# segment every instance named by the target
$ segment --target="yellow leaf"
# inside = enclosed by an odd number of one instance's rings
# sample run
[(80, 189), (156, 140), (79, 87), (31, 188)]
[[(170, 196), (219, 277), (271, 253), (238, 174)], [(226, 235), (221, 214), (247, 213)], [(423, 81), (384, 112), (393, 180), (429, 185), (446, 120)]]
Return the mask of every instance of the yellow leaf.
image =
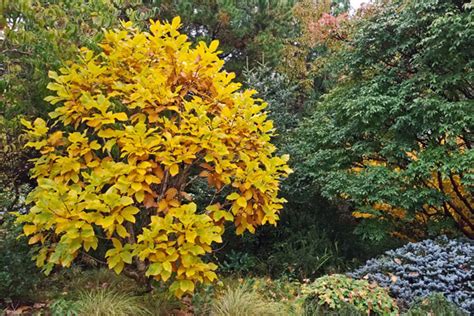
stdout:
[(165, 282), (169, 279), (171, 275), (171, 271), (163, 270), (165, 271), (162, 271), (160, 275), (161, 275), (162, 280)]
[(113, 225), (115, 218), (112, 216), (106, 216), (108, 217), (104, 217), (101, 221), (100, 219), (100, 223), (99, 223), (102, 227), (107, 228)]
[(130, 222), (135, 223), (135, 218), (133, 215), (137, 214), (139, 211), (140, 210), (136, 207), (132, 206), (127, 206), (129, 207), (125, 207), (121, 212), (121, 216), (126, 220)]
[(153, 175), (146, 175), (145, 178), (145, 182), (148, 184), (156, 183), (157, 184), (161, 183), (161, 180), (157, 177)]
[(122, 249), (122, 245), (120, 241), (118, 239), (114, 238), (112, 238), (112, 242), (114, 247), (119, 250)]
[(21, 118), (20, 121), (22, 125), (29, 129), (32, 129), (33, 128), (31, 122), (26, 120), (23, 118)]
[(235, 193), (232, 193), (225, 198), (228, 200), (236, 200), (241, 197), (240, 196), (238, 193), (234, 192)]
[(133, 25), (132, 21), (127, 21), (121, 20), (120, 22), (123, 28), (131, 28)]
[(125, 238), (129, 236), (129, 234), (125, 228), (124, 226), (120, 225), (116, 225), (115, 228), (117, 232), (120, 237)]
[(133, 204), (133, 199), (127, 196), (124, 196), (120, 198), (120, 205), (125, 206), (127, 206)]
[(140, 191), (142, 189), (142, 185), (141, 183), (134, 182), (131, 186), (134, 191)]
[(356, 218), (372, 218), (376, 216), (374, 215), (369, 213), (359, 212), (353, 212), (352, 215)]
[(210, 43), (209, 47), (209, 51), (211, 52), (215, 52), (219, 44), (219, 41), (218, 40), (214, 40)]
[(141, 203), (142, 201), (143, 203), (144, 197), (144, 192), (145, 191), (141, 190), (137, 192), (136, 191), (135, 196), (136, 200)]
[(161, 211), (163, 211), (167, 209), (168, 205), (167, 201), (164, 199), (162, 199), (158, 204), (158, 209)]
[(151, 263), (147, 270), (145, 274), (147, 276), (154, 276), (160, 274), (160, 273), (162, 270), (162, 264), (160, 263), (161, 262)]
[(37, 234), (35, 235), (28, 240), (28, 243), (29, 245), (34, 244), (41, 240), (41, 239), (43, 235), (41, 234)]
[(109, 128), (105, 130), (101, 130), (98, 132), (98, 136), (104, 138), (109, 138), (114, 137), (116, 136), (116, 132), (112, 129)]
[(173, 176), (177, 175), (179, 172), (179, 166), (177, 164), (173, 164), (170, 168), (169, 171), (170, 169), (170, 174)]
[(194, 283), (192, 281), (188, 280), (181, 280), (180, 283), (180, 289), (184, 292), (193, 292), (194, 290)]
[(24, 225), (23, 228), (24, 233), (27, 237), (28, 236), (35, 232), (37, 228), (36, 229), (36, 225)]
[(247, 199), (246, 201), (245, 197), (239, 197), (236, 201), (237, 205), (238, 205), (243, 208), (245, 208), (247, 205)]
[(188, 241), (190, 243), (194, 243), (195, 239), (197, 236), (197, 235), (196, 231), (192, 231), (188, 230), (185, 235), (186, 235), (186, 241)]
[(114, 116), (117, 120), (121, 121), (125, 121), (128, 120), (128, 117), (126, 113), (122, 112), (114, 114)]
[(112, 140), (108, 140), (103, 147), (103, 150), (106, 150), (110, 152), (112, 149), (112, 147), (116, 144), (116, 140), (114, 139), (110, 139)]
[(173, 29), (175, 29), (179, 28), (181, 21), (180, 17), (178, 16), (177, 16), (173, 18), (172, 21), (171, 25)]
[(130, 264), (132, 263), (133, 256), (132, 255), (129, 251), (124, 251), (120, 253), (120, 256), (125, 263)]
[(162, 264), (164, 270), (170, 272), (172, 272), (172, 266), (170, 262), (168, 261), (164, 261)]
[(120, 274), (122, 271), (124, 267), (124, 262), (121, 261), (113, 268), (116, 273), (116, 274)]

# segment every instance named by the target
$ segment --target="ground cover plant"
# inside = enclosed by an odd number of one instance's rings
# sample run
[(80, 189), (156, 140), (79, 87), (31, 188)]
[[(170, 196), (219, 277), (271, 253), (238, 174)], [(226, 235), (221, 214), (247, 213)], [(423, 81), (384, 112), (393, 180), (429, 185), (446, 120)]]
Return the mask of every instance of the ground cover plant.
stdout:
[(388, 315), (398, 315), (398, 307), (395, 300), (389, 296), (388, 291), (374, 283), (368, 283), (370, 281), (353, 279), (344, 275), (333, 274), (333, 275), (324, 276), (317, 279), (313, 282), (304, 286), (302, 291), (305, 295), (304, 309), (307, 314), (316, 313), (324, 314), (325, 313), (336, 313), (341, 310), (350, 309), (346, 312), (352, 312), (354, 309), (359, 312), (365, 314)]

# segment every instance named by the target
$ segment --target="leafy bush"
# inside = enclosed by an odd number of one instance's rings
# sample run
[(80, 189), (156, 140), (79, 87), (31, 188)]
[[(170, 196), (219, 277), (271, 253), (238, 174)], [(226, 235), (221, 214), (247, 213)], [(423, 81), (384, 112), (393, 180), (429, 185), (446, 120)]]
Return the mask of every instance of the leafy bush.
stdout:
[(369, 313), (384, 315), (398, 315), (398, 308), (395, 301), (389, 296), (387, 291), (376, 284), (363, 280), (353, 279), (344, 275), (336, 274), (324, 276), (315, 280), (314, 282), (303, 287), (303, 293), (305, 296), (304, 307), (305, 311), (313, 310), (325, 313), (337, 312), (341, 310), (352, 309), (347, 304), (353, 305), (357, 310), (366, 314)]
[(404, 316), (414, 316), (437, 315), (462, 316), (468, 315), (454, 304), (450, 302), (440, 293), (437, 293), (416, 301)]
[(236, 273), (242, 275), (251, 272), (256, 262), (256, 258), (248, 253), (235, 251), (236, 250), (231, 250), (230, 252), (224, 255), (225, 257), (224, 261), (219, 265), (220, 271), (223, 273)]
[[(348, 221), (352, 221), (350, 214), (344, 216), (334, 208), (329, 208), (328, 204), (314, 198), (309, 201), (305, 200), (304, 205), (288, 202), (277, 227), (263, 227), (254, 234), (245, 234), (241, 237), (226, 229), (224, 239), (230, 242), (220, 251), (216, 254), (221, 262), (229, 261), (229, 254), (235, 253), (242, 254), (249, 254), (244, 258), (233, 258), (234, 267), (247, 267), (250, 258), (253, 262), (250, 272), (251, 276), (270, 276), (274, 279), (286, 278), (297, 279), (301, 282), (305, 279), (314, 279), (325, 274), (339, 273), (350, 270), (358, 266), (367, 259), (388, 249), (385, 245), (383, 249), (379, 250), (375, 247), (370, 248), (352, 233), (354, 226)], [(284, 196), (289, 201), (301, 201), (298, 196)], [(312, 210), (305, 207), (306, 203), (312, 203)], [(246, 265), (237, 265), (237, 259)], [(329, 216), (329, 210), (334, 212)]]
[(275, 315), (284, 315), (284, 310), (281, 304), (266, 300), (254, 289), (247, 283), (234, 287), (228, 286), (221, 295), (214, 300), (211, 313), (212, 316), (245, 316), (264, 315), (268, 316)]
[[(108, 31), (101, 45), (103, 53), (97, 54), (86, 48), (81, 49), (81, 61), (69, 64), (61, 73), (50, 72), (51, 82), (48, 87), (54, 94), (46, 98), (56, 108), (50, 115), (56, 127), (51, 128), (39, 117), (32, 123), (22, 119), (31, 141), (26, 145), (40, 151), (42, 156), (34, 160), (32, 175), (37, 181), (37, 187), (28, 195), (27, 202), (32, 204), (30, 212), (18, 217), (31, 244), (40, 244), (36, 262), (48, 273), (55, 266), (69, 267), (80, 253), (98, 249), (99, 241), (108, 248), (105, 255), (109, 268), (118, 273), (124, 272), (144, 285), (150, 278), (170, 284), (169, 288), (178, 296), (194, 291), (196, 283), (216, 280), (216, 264), (207, 261), (214, 245), (221, 242), (226, 220), (235, 223), (237, 235), (247, 231), (254, 233), (257, 227), (267, 223), (276, 224), (284, 199), (278, 197), (281, 179), (292, 172), (287, 165), (288, 155), (277, 156), (275, 147), (270, 141), (273, 134), (273, 124), (263, 111), (267, 104), (254, 97), (255, 92), (250, 90), (240, 91), (241, 84), (232, 81), (235, 76), (222, 70), (225, 61), (218, 57), (218, 41), (191, 46), (186, 36), (179, 33), (180, 20), (177, 16), (171, 23), (151, 22), (150, 33), (140, 31), (130, 22), (124, 22), (121, 30)], [(198, 208), (188, 187), (197, 178), (206, 179), (215, 196)]]
[(349, 275), (356, 278), (366, 278), (390, 289), (391, 294), (404, 305), (407, 306), (417, 298), (425, 297), (436, 292), (444, 294), (447, 299), (470, 313), (474, 313), (474, 288), (472, 266), (472, 259), (474, 255), (474, 242), (467, 240), (450, 240), (444, 236), (434, 240), (427, 240), (416, 243), (410, 243), (400, 248), (386, 252), (383, 256), (370, 260), (363, 266)]
[(14, 301), (19, 299), (28, 300), (33, 293), (37, 285), (42, 277), (31, 258), (30, 249), (25, 238), (18, 238), (16, 237), (22, 229), (14, 225), (11, 217), (7, 215), (0, 216), (0, 305), (5, 304), (13, 300)]

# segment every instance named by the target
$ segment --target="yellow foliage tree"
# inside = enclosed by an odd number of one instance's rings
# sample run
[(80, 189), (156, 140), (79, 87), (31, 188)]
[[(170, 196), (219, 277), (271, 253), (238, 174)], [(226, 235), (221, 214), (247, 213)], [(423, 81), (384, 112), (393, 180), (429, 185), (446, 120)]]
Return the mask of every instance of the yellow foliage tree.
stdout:
[[(234, 221), (238, 235), (246, 231), (254, 232), (256, 227), (266, 223), (275, 224), (284, 199), (278, 197), (279, 181), (291, 172), (287, 164), (288, 156), (275, 156), (275, 148), (270, 142), (274, 129), (264, 110), (266, 103), (253, 97), (255, 90), (239, 91), (240, 84), (233, 82), (234, 74), (222, 70), (224, 61), (218, 58), (218, 41), (213, 41), (208, 47), (203, 41), (192, 47), (186, 36), (179, 33), (180, 20), (178, 16), (170, 23), (151, 22), (150, 33), (138, 31), (130, 22), (122, 23), (122, 29), (105, 32), (101, 53), (97, 54), (85, 48), (81, 49), (80, 61), (62, 69), (59, 73), (49, 72), (53, 81), (47, 87), (55, 93), (46, 100), (58, 106), (50, 114), (53, 124), (49, 126), (43, 120), (23, 121), (31, 140), (28, 144), (42, 154), (34, 162), (32, 173), (38, 184), (27, 199), (32, 205), (29, 213), (18, 217), (31, 244), (40, 244), (35, 263), (49, 273), (56, 264), (67, 268), (80, 253), (96, 249), (100, 240), (105, 242), (108, 267), (118, 273), (124, 272), (142, 281), (152, 278), (170, 283), (170, 289), (178, 296), (193, 291), (196, 283), (213, 282), (217, 265), (202, 258), (211, 252), (214, 243), (221, 243), (225, 221)], [(207, 205), (198, 207), (189, 191), (190, 183), (199, 178), (206, 179), (215, 196)]]

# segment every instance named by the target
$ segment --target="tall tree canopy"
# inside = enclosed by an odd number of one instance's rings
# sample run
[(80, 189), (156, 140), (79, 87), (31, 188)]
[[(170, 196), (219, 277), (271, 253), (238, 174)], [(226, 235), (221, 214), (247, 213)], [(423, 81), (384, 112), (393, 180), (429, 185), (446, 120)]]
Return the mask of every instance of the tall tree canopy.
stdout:
[(354, 19), (349, 37), (341, 39), (342, 48), (327, 59), (326, 70), (336, 73), (337, 82), (323, 101), (316, 106), (315, 113), (300, 129), (300, 155), (297, 159), (305, 162), (304, 170), (313, 177), (314, 182), (327, 197), (351, 200), (355, 208), (354, 215), (366, 224), (360, 227), (360, 232), (379, 239), (384, 231), (395, 232), (398, 236), (415, 239), (436, 231), (446, 231), (449, 222), (454, 222), (461, 231), (472, 238), (474, 231), (474, 213), (473, 180), (474, 153), (472, 149), (474, 121), (474, 28), (466, 26), (474, 23), (472, 8), (459, 0), (396, 1), (378, 1), (362, 19)]
[(183, 33), (187, 34), (194, 40), (202, 40), (209, 41), (219, 39), (223, 52), (221, 57), (225, 59), (227, 69), (236, 72), (238, 76), (248, 63), (254, 65), (263, 58), (274, 67), (279, 63), (281, 52), (288, 39), (298, 33), (299, 28), (292, 14), (292, 7), (299, 1), (291, 0), (255, 0), (239, 1), (217, 0), (199, 0), (173, 1), (165, 0), (163, 1), (155, 1), (151, 7), (159, 7), (159, 19), (169, 19), (175, 16), (181, 16), (183, 20)]

